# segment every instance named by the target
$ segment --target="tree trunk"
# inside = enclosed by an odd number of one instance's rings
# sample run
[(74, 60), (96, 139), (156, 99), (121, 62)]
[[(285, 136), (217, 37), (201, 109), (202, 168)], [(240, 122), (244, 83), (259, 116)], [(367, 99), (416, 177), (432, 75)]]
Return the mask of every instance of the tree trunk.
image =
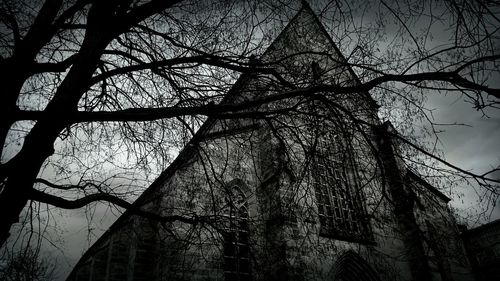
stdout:
[[(23, 179), (25, 172), (28, 173), (30, 168), (16, 165), (12, 158), (9, 162), (0, 164), (0, 212), (2, 216), (0, 223), (0, 248), (9, 236), (9, 230), (12, 224), (18, 221), (18, 216), (27, 202), (28, 192), (19, 188), (11, 188), (12, 182), (15, 178)], [(0, 104), (0, 112), (3, 112), (4, 116), (0, 121), (0, 156), (4, 153), (3, 149), (7, 141), (8, 133), (11, 127), (16, 121), (16, 112), (19, 110), (16, 104), (19, 93), (26, 78), (27, 78), (25, 64), (14, 57), (4, 61), (0, 66), (1, 70), (0, 76), (5, 79), (2, 100)], [(35, 163), (28, 161), (21, 161), (32, 165)], [(26, 156), (19, 156), (16, 158), (26, 158)], [(36, 170), (38, 173), (39, 167)]]
[[(2, 95), (0, 105), (0, 112), (2, 112), (2, 117), (0, 120), (0, 155), (3, 155), (3, 151), (7, 136), (10, 128), (15, 121), (15, 115), (18, 108), (16, 104), (19, 93), (25, 79), (22, 74), (15, 70), (16, 63), (9, 59), (0, 65), (0, 76), (3, 80), (3, 84)], [(3, 180), (4, 167), (1, 168), (0, 176)]]
[(100, 6), (91, 6), (95, 9), (89, 11), (87, 30), (77, 59), (44, 111), (45, 116), (61, 116), (59, 119), (50, 118), (38, 120), (25, 139), (22, 149), (19, 153), (2, 167), (2, 182), (3, 188), (0, 194), (0, 212), (2, 216), (0, 223), (0, 248), (4, 244), (9, 236), (10, 229), (14, 223), (18, 222), (20, 214), (30, 198), (30, 194), (33, 189), (33, 184), (43, 163), (54, 151), (53, 145), (62, 130), (71, 124), (70, 116), (77, 111), (77, 106), (81, 97), (88, 89), (90, 80), (97, 67), (101, 54), (112, 38), (111, 33), (103, 28), (107, 19), (106, 14), (110, 12)]
[(2, 220), (0, 223), (0, 245), (3, 245), (9, 236), (9, 231), (12, 225), (17, 222), (20, 214), (28, 201), (31, 190), (33, 187), (33, 183), (45, 159), (53, 153), (52, 143), (58, 135), (52, 127), (51, 133), (52, 137), (48, 138), (44, 131), (51, 131), (46, 129), (47, 125), (38, 125), (32, 130), (26, 139), (23, 148), (19, 154), (8, 163), (10, 168), (7, 172), (7, 178), (4, 184), (2, 192), (0, 195), (0, 212), (2, 215)]

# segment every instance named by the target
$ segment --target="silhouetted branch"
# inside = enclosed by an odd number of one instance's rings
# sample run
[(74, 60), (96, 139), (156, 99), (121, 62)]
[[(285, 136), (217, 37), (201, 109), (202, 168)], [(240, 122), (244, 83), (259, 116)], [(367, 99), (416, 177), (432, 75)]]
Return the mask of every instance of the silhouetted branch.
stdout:
[(32, 68), (32, 72), (33, 74), (37, 73), (52, 72), (65, 72), (76, 60), (78, 55), (76, 54), (75, 54), (57, 63), (35, 63)]
[(193, 217), (186, 217), (178, 215), (163, 216), (143, 210), (141, 208), (122, 199), (107, 193), (92, 194), (75, 200), (69, 200), (37, 190), (33, 189), (30, 194), (30, 199), (64, 209), (76, 209), (81, 208), (93, 202), (108, 202), (125, 209), (133, 214), (158, 221), (163, 223), (168, 222), (180, 221), (185, 223), (194, 224), (203, 222), (203, 217), (191, 216)]
[(40, 178), (36, 178), (38, 179), (35, 179), (34, 183), (38, 183), (43, 184), (49, 187), (61, 190), (65, 190), (78, 189), (84, 190), (86, 188), (90, 186), (94, 187), (98, 187), (99, 186), (94, 183), (87, 182), (81, 185), (74, 185), (70, 184), (64, 185), (59, 185), (51, 182), (45, 179)]
[(477, 180), (481, 180), (494, 183), (500, 184), (500, 180), (487, 177), (487, 175), (491, 173), (497, 169), (483, 174), (476, 174), (456, 166), (432, 153), (429, 152), (422, 148), (400, 135), (393, 133), (388, 132), (389, 135), (396, 138), (402, 142), (406, 144), (427, 156), (459, 172), (469, 176)]

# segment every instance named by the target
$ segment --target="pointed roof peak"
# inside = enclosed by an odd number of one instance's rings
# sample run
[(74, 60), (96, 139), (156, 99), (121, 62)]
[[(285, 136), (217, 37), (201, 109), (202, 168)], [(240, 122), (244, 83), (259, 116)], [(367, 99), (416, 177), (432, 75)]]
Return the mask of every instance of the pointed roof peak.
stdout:
[[(281, 31), (260, 57), (265, 62), (270, 62), (281, 61), (285, 58), (297, 58), (301, 56), (309, 56), (309, 60), (299, 59), (303, 62), (313, 60), (323, 61), (321, 64), (330, 63), (331, 74), (334, 79), (338, 79), (334, 83), (342, 82), (340, 79), (351, 82), (358, 85), (362, 83), (338, 47), (318, 16), (306, 0), (301, 0), (302, 7)], [(379, 108), (377, 104), (367, 92), (361, 92), (374, 108)], [(333, 65), (337, 65), (337, 70), (332, 69)], [(340, 69), (343, 74), (337, 73)]]
[(312, 10), (309, 4), (306, 0), (301, 0), (302, 9), (307, 9)]

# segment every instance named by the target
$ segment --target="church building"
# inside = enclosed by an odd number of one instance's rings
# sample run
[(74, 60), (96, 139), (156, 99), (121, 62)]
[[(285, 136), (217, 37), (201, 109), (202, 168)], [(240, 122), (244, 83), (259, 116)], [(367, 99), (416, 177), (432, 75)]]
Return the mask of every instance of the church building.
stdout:
[[(210, 117), (171, 164), (134, 204), (136, 209), (126, 211), (90, 248), (82, 257), (68, 277), (70, 281), (165, 280), (277, 281), (282, 280), (378, 281), (389, 280), (474, 280), (458, 229), (447, 205), (450, 199), (425, 181), (402, 161), (397, 133), (390, 123), (380, 121), (377, 113), (378, 107), (367, 91), (346, 91), (360, 85), (360, 81), (315, 14), (306, 3), (265, 51), (248, 64), (255, 65), (256, 71), (242, 74), (220, 105), (252, 104), (240, 111)], [(343, 91), (320, 91), (323, 84), (342, 86)], [(261, 67), (272, 68), (274, 72), (258, 71)]]

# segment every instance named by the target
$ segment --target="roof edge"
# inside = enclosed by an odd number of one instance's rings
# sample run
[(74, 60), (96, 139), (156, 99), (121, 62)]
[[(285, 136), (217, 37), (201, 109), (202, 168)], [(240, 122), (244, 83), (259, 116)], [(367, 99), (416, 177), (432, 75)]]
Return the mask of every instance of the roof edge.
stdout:
[(447, 203), (451, 201), (451, 198), (450, 198), (440, 191), (435, 187), (423, 179), (418, 175), (409, 169), (406, 169), (406, 176), (407, 176), (419, 183), (425, 187), (434, 194)]

